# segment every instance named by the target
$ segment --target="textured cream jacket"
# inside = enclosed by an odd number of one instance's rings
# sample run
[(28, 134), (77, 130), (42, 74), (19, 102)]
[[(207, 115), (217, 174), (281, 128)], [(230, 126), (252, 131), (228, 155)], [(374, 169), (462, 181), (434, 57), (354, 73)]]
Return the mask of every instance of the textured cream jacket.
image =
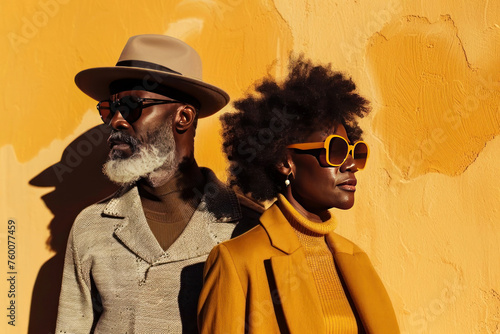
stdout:
[[(260, 218), (261, 224), (245, 234), (218, 245), (210, 254), (205, 266), (203, 287), (198, 307), (198, 319), (201, 334), (233, 334), (248, 333), (257, 334), (280, 333), (303, 334), (309, 333), (320, 334), (326, 333), (320, 301), (312, 274), (308, 266), (303, 249), (295, 233), (277, 205), (273, 204)], [(350, 241), (333, 232), (326, 235), (327, 241), (333, 251), (334, 260), (357, 319), (359, 333), (390, 334), (399, 333), (398, 325), (391, 302), (382, 283), (365, 253), (357, 246)]]
[(56, 333), (90, 333), (94, 322), (94, 314), (102, 313), (95, 326), (95, 333), (196, 333), (196, 305), (201, 288), (203, 264), (210, 250), (219, 243), (230, 238), (236, 223), (241, 217), (241, 211), (236, 194), (221, 183), (212, 172), (204, 169), (207, 180), (207, 190), (186, 228), (168, 250), (164, 252), (149, 228), (145, 218), (137, 188), (124, 189), (108, 201), (87, 207), (76, 219), (68, 240), (60, 299)]

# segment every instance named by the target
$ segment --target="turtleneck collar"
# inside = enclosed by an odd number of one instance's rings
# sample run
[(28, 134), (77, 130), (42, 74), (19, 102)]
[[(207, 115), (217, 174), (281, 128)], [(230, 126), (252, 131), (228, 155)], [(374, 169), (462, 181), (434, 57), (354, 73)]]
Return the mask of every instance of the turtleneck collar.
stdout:
[(277, 204), (280, 209), (286, 218), (290, 223), (293, 226), (297, 224), (301, 227), (301, 230), (305, 230), (310, 232), (312, 234), (321, 235), (325, 235), (334, 230), (337, 226), (337, 220), (329, 211), (325, 211), (322, 215), (323, 222), (314, 222), (308, 219), (298, 212), (289, 202), (284, 195), (278, 194)]

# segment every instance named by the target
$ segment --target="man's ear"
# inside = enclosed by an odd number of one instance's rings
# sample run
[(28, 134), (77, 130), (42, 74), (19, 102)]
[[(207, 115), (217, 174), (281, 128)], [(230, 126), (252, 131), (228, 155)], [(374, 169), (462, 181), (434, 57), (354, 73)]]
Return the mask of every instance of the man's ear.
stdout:
[(294, 164), (290, 153), (288, 152), (287, 152), (285, 157), (284, 158), (277, 166), (278, 171), (285, 176), (287, 176), (291, 173), (295, 172)]
[(191, 126), (195, 125), (196, 119), (196, 111), (193, 106), (188, 105), (184, 105), (178, 109), (175, 118), (175, 128), (178, 132), (182, 133), (188, 130)]

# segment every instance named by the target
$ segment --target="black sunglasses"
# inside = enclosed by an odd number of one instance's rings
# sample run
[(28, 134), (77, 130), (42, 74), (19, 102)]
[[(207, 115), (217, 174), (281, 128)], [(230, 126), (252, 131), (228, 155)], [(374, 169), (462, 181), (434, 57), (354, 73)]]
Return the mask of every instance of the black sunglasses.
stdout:
[(141, 98), (133, 96), (126, 96), (114, 101), (108, 100), (100, 101), (97, 105), (97, 109), (104, 123), (109, 124), (117, 111), (121, 114), (124, 119), (130, 124), (136, 121), (141, 117), (142, 111), (145, 108), (156, 105), (178, 103), (183, 103), (175, 100), (165, 100), (149, 98)]

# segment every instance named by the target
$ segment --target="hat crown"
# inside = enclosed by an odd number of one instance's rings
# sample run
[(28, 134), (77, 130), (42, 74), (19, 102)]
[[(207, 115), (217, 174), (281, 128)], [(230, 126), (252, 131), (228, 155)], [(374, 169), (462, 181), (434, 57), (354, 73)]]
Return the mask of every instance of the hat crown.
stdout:
[(174, 89), (195, 99), (199, 107), (199, 117), (207, 117), (221, 109), (229, 102), (229, 96), (225, 91), (202, 80), (202, 66), (200, 57), (194, 49), (185, 43), (175, 38), (163, 35), (147, 34), (130, 37), (127, 42), (116, 65), (112, 67), (97, 67), (80, 71), (75, 77), (75, 83), (84, 93), (98, 101), (109, 99), (111, 94), (111, 85), (122, 82), (122, 80), (141, 80), (144, 90), (150, 90), (152, 82), (159, 83), (162, 87)]
[(145, 34), (130, 37), (125, 46), (119, 58), (117, 65), (121, 62), (126, 61), (135, 61), (146, 62), (161, 66), (187, 77), (202, 80), (202, 65), (201, 58), (195, 50), (187, 44), (173, 37), (163, 35)]

